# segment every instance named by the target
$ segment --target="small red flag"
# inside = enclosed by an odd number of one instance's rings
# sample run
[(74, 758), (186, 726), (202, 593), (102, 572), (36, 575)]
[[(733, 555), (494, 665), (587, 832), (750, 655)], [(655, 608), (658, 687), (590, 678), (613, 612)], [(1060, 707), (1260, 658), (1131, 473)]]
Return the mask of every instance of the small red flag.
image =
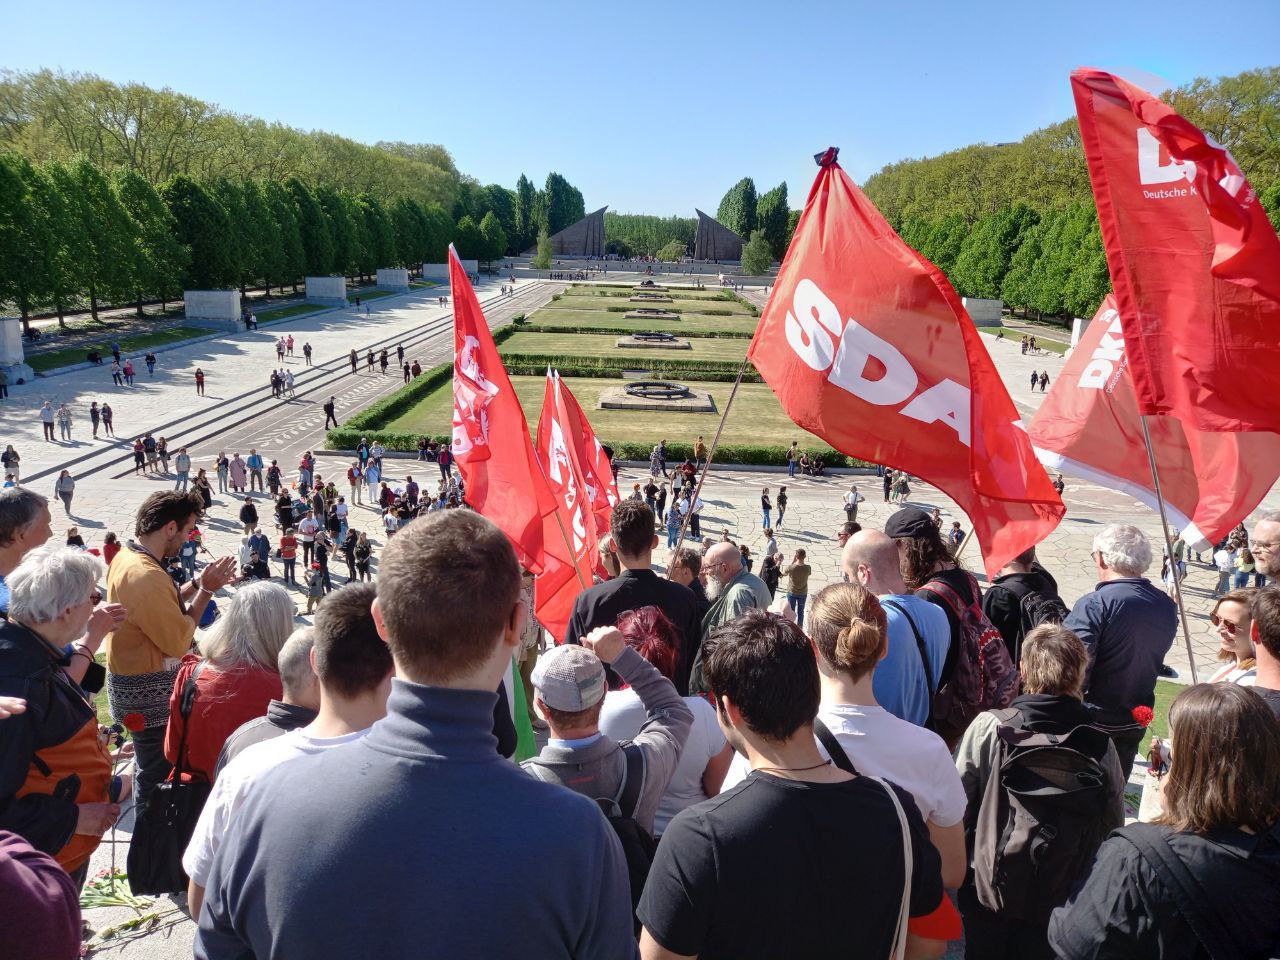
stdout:
[(593, 580), (593, 570), (597, 557), (595, 525), (585, 483), (568, 427), (568, 418), (560, 378), (549, 369), (537, 437), (537, 453), (547, 485), (555, 499), (557, 511), (544, 522), (544, 569), (535, 580), (535, 611), (539, 623), (557, 637), (564, 637), (576, 597)]
[(1174, 416), (1202, 431), (1280, 431), (1280, 242), (1255, 193), (1231, 155), (1215, 141), (1148, 92), (1104, 71), (1080, 68), (1071, 75), (1072, 88), (1119, 312), (1139, 413)]
[(557, 510), (534, 453), (525, 417), (472, 287), (452, 245), (449, 249), (449, 268), (455, 319), (454, 398), (452, 452), (465, 484), (465, 497), (470, 506), (497, 525), (510, 539), (522, 566), (536, 574), (543, 569), (543, 520)]
[(594, 517), (597, 536), (601, 537), (610, 532), (612, 507), (620, 500), (613, 477), (609, 458), (596, 436), (588, 419), (572, 391), (561, 381), (557, 375), (566, 413), (568, 430), (582, 473)]
[[(1075, 348), (1027, 430), (1044, 465), (1132, 496), (1155, 509), (1157, 505), (1119, 313), (1113, 295), (1107, 297)], [(1225, 433), (1200, 431), (1172, 417), (1152, 416), (1147, 419), (1167, 510), (1191, 549), (1208, 549), (1226, 535), (1258, 505), (1280, 476), (1280, 436), (1269, 432)]]
[(990, 576), (1014, 556), (1043, 539), (1059, 523), (1064, 509), (1020, 424), (1020, 418), (978, 334), (951, 286), (939, 270), (905, 244), (835, 161), (833, 149), (826, 154), (749, 351), (750, 358), (793, 421), (845, 453), (909, 471), (937, 485), (964, 509), (973, 525)]

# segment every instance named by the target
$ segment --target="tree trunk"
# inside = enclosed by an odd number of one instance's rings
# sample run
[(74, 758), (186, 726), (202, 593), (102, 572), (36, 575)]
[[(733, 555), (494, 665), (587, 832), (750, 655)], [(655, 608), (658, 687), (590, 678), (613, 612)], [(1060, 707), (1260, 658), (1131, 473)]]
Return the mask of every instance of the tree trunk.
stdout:
[(65, 327), (64, 308), (62, 301), (59, 299), (56, 303), (56, 310), (60, 327)]
[(96, 285), (90, 284), (91, 317), (95, 323), (99, 320), (98, 313), (98, 309), (96, 291)]
[(136, 310), (136, 314), (139, 318), (143, 318), (145, 315), (143, 307), (143, 296), (141, 291), (137, 291)]
[(24, 308), (21, 314), (21, 321), (23, 328), (24, 335), (29, 335), (31, 331), (30, 320), (28, 310)]

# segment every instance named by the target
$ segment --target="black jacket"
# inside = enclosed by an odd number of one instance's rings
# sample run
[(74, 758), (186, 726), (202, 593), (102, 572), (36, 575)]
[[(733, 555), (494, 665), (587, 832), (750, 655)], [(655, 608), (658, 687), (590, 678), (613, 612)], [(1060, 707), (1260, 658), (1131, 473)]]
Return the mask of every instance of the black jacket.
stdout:
[(997, 577), (983, 596), (982, 607), (984, 613), (1001, 634), (1016, 664), (1017, 647), (1021, 638), (1022, 626), (1021, 601), (1028, 593), (1037, 592), (1050, 597), (1059, 597), (1058, 585), (1052, 575), (1034, 561), (1028, 573), (1015, 573)]
[(1224, 955), (1237, 960), (1277, 957), (1274, 947), (1280, 944), (1280, 824), (1260, 836), (1232, 829), (1202, 835), (1174, 832), (1170, 828), (1146, 824), (1133, 824), (1115, 831), (1099, 850), (1089, 876), (1067, 904), (1054, 912), (1049, 924), (1049, 941), (1059, 960), (1093, 960), (1097, 958), (1199, 960), (1210, 956), (1178, 909), (1176, 897), (1163, 875), (1124, 836), (1142, 830), (1156, 843), (1168, 841), (1177, 857), (1186, 865), (1198, 888), (1195, 900), (1205, 910), (1218, 914), (1234, 943)]

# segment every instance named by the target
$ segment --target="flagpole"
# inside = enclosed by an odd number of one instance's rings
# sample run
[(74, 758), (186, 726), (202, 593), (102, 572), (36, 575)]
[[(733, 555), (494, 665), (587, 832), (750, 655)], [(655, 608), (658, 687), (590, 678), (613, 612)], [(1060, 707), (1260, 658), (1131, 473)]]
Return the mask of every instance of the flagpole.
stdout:
[(697, 504), (703, 484), (718, 446), (722, 431), (734, 399), (741, 383), (748, 363), (748, 357), (744, 356), (726, 404), (723, 413), (707, 455), (707, 459), (694, 491), (690, 500), (690, 510), (684, 514), (678, 536), (678, 549), (683, 545), (685, 534), (693, 508)]
[(1157, 464), (1145, 414), (1139, 417), (1152, 475), (1154, 491), (1156, 497), (1174, 588), (1175, 597), (1188, 656), (1192, 682), (1199, 683), (1182, 592), (1180, 575), (1175, 557), (1166, 515), (1166, 510), (1157, 468)]

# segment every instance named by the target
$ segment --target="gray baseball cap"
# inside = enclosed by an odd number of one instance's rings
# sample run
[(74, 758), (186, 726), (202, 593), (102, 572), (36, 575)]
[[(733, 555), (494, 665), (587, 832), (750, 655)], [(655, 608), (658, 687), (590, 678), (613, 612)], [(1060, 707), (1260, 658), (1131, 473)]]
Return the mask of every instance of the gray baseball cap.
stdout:
[(551, 708), (567, 712), (576, 712), (588, 709), (600, 701), (604, 694), (606, 684), (603, 664), (593, 652), (579, 645), (565, 643), (540, 657), (530, 678), (542, 700)]

